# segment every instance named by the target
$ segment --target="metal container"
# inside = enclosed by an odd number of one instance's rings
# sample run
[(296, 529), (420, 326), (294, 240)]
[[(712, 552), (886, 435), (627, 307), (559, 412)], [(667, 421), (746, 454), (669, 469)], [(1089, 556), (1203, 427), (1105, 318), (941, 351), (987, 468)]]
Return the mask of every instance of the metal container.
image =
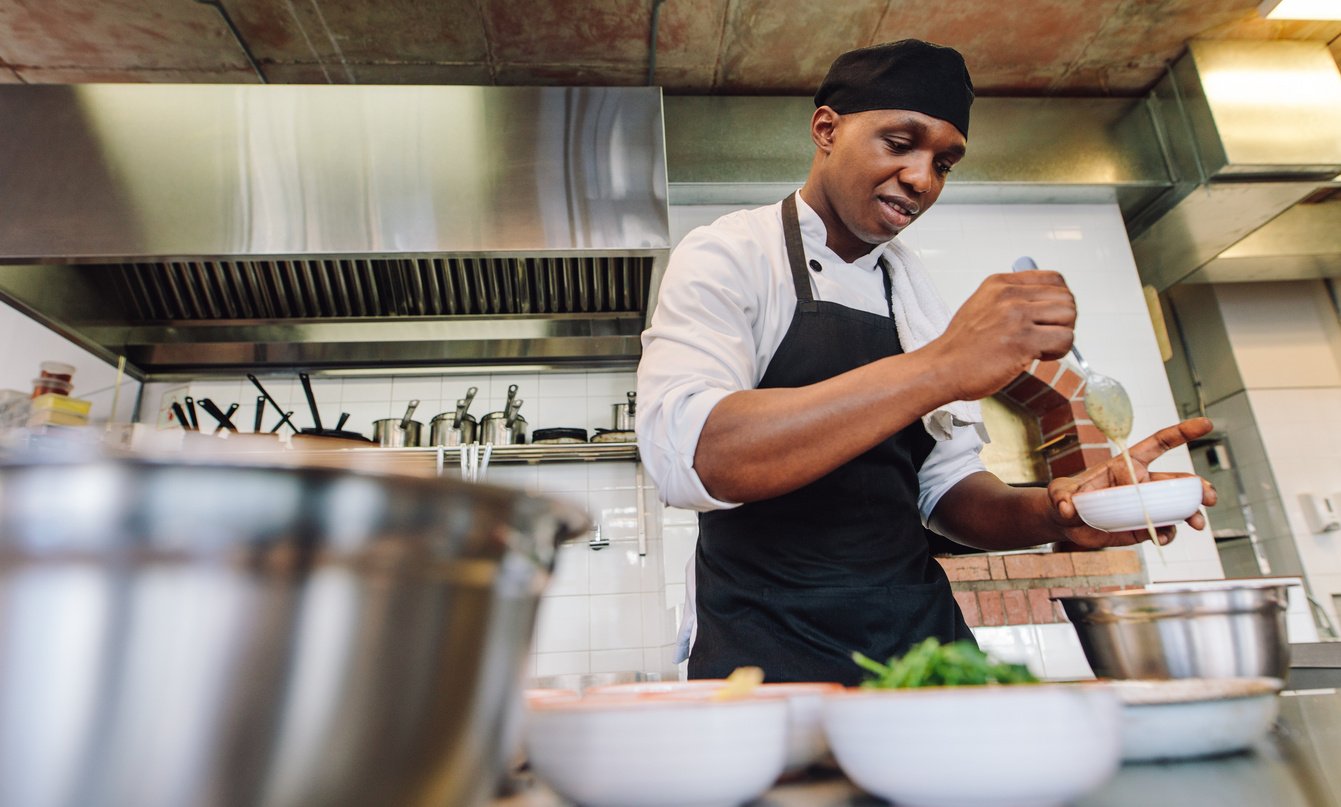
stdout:
[(1205, 677), (1271, 677), (1285, 679), (1289, 669), (1289, 647), (1285, 626), (1287, 585), (1230, 584), (1219, 588), (1191, 590), (1127, 591), (1057, 598), (1076, 629), (1082, 648), (1096, 676), (1121, 679), (1139, 678), (1158, 679)]
[(0, 804), (30, 807), (161, 807), (345, 805), (479, 805), (487, 802), (511, 746), (538, 596), (552, 567), (556, 542), (588, 531), (585, 515), (517, 491), (445, 480), (374, 476), (320, 468), (269, 468), (100, 459), (56, 464), (0, 463), (0, 726)]
[(412, 416), (419, 403), (418, 399), (410, 401), (402, 418), (392, 418), (380, 419), (373, 422), (373, 440), (381, 446), (393, 448), (408, 447), (416, 447), (421, 446), (422, 422), (412, 420)]
[(405, 447), (421, 447), (422, 422), (412, 420), (402, 426), (402, 418), (387, 418), (373, 421), (373, 441), (377, 443), (382, 447), (396, 448)]
[(494, 412), (486, 415), (480, 422), (479, 441), (484, 444), (503, 445), (510, 445), (523, 444), (527, 442), (527, 421), (521, 415), (514, 415), (510, 422), (505, 412)]
[(635, 430), (636, 414), (636, 392), (631, 391), (627, 393), (627, 403), (612, 405), (612, 419), (614, 431), (627, 431), (631, 432)]
[(467, 445), (476, 442), (478, 426), (475, 416), (467, 415), (462, 418), (459, 426), (452, 426), (455, 419), (455, 412), (444, 412), (434, 417), (430, 422), (430, 440), (429, 445), (433, 447), (445, 447)]
[(636, 414), (629, 414), (629, 404), (614, 404), (612, 407), (613, 415), (612, 419), (614, 431), (634, 431)]

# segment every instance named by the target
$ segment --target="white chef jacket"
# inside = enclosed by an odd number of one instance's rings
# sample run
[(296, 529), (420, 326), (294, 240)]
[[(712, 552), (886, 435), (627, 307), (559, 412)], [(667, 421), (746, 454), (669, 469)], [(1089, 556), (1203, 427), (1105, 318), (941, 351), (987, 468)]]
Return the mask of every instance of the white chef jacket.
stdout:
[[(651, 325), (642, 335), (643, 357), (638, 369), (637, 437), (641, 458), (663, 501), (672, 506), (699, 511), (736, 507), (740, 504), (716, 499), (706, 491), (692, 463), (703, 426), (713, 406), (732, 392), (756, 388), (791, 323), (797, 302), (784, 243), (780, 202), (766, 207), (736, 211), (687, 234), (672, 254), (660, 287)], [(808, 272), (815, 298), (885, 316), (890, 312), (878, 261), (883, 245), (849, 263), (828, 248), (825, 224), (797, 193), (796, 197), (802, 239), (808, 261), (823, 268)], [(925, 525), (942, 495), (969, 474), (985, 470), (979, 455), (983, 444), (973, 427), (955, 427), (950, 439), (937, 442), (919, 471), (919, 510)]]

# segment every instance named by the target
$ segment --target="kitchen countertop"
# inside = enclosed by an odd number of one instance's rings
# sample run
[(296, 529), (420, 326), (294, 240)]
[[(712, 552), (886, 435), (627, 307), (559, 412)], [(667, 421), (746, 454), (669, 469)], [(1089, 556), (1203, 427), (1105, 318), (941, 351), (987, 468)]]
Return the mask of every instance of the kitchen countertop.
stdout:
[[(1341, 690), (1309, 691), (1282, 695), (1280, 716), (1273, 731), (1251, 751), (1212, 759), (1123, 765), (1117, 775), (1100, 789), (1074, 803), (1072, 807), (1116, 807), (1120, 805), (1162, 805), (1190, 807), (1341, 807), (1341, 698)], [(779, 785), (747, 807), (872, 807), (886, 802), (863, 793), (838, 772), (820, 772), (801, 781)], [(493, 801), (492, 807), (563, 807), (566, 803), (539, 783), (523, 782), (518, 794)]]

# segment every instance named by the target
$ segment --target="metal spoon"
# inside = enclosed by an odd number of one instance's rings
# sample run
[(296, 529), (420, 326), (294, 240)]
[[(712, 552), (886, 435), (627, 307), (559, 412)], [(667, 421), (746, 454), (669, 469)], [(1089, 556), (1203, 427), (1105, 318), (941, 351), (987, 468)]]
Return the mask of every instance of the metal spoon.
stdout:
[[(1086, 410), (1095, 426), (1107, 437), (1122, 445), (1130, 435), (1133, 422), (1133, 410), (1129, 396), (1121, 384), (1112, 378), (1093, 371), (1073, 343), (1071, 352), (1086, 377), (1086, 386), (1083, 398)], [(1013, 262), (1012, 271), (1037, 270), (1037, 265), (1031, 257), (1024, 256)]]

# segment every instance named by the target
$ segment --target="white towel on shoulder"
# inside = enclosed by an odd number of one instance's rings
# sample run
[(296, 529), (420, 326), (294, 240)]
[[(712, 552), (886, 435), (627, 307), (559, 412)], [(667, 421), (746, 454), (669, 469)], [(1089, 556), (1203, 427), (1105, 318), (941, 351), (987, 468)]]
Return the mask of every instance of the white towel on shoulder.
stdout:
[[(892, 281), (892, 302), (899, 339), (904, 350), (910, 352), (921, 348), (942, 334), (950, 322), (950, 314), (921, 261), (913, 250), (896, 241), (891, 241), (883, 251)], [(953, 427), (973, 426), (984, 443), (990, 442), (980, 406), (976, 401), (953, 401), (923, 416), (922, 421), (929, 434), (939, 442), (951, 439)]]

